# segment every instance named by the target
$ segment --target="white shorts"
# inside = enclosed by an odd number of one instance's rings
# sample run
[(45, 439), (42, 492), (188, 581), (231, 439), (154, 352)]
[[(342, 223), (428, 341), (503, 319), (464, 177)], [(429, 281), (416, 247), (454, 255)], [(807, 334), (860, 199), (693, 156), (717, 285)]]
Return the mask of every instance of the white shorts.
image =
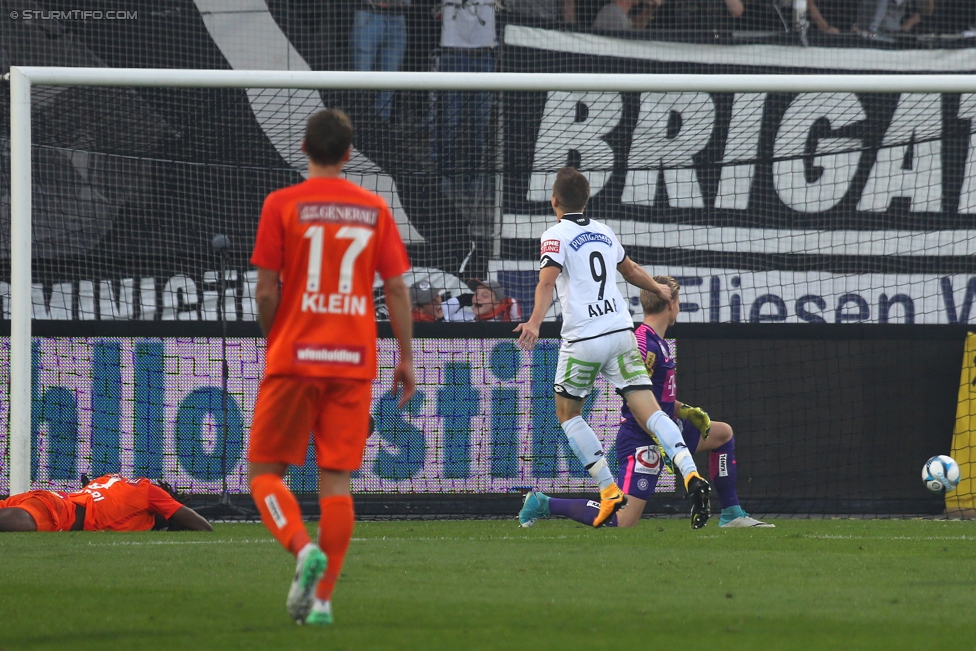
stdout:
[(555, 393), (573, 399), (583, 400), (591, 391), (597, 376), (601, 374), (612, 383), (621, 395), (636, 389), (651, 389), (651, 382), (639, 352), (635, 335), (630, 329), (589, 339), (571, 342), (562, 342), (559, 353), (554, 384)]

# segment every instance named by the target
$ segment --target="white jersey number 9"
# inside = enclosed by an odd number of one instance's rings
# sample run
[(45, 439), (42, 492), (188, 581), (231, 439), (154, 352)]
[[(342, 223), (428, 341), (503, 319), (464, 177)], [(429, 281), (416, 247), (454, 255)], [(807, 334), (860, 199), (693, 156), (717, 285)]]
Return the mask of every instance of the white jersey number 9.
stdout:
[(607, 278), (607, 270), (605, 261), (602, 255), (599, 251), (595, 251), (590, 254), (589, 258), (590, 270), (594, 281), (600, 284), (597, 300), (603, 300)]

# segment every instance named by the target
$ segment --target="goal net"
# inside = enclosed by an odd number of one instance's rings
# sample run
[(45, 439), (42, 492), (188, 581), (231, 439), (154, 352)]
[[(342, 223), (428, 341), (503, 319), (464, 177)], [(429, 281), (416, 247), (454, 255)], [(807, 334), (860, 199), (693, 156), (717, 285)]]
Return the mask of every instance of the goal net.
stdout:
[[(0, 494), (27, 486), (60, 489), (76, 486), (79, 473), (120, 472), (165, 479), (187, 493), (219, 492), (225, 467), (230, 491), (247, 492), (245, 457), (250, 419), (263, 364), (263, 341), (255, 336), (254, 270), (248, 263), (262, 201), (270, 191), (303, 180), (301, 138), (307, 116), (328, 105), (346, 109), (357, 129), (346, 177), (388, 200), (414, 265), (407, 283), (428, 281), (469, 320), (476, 320), (473, 279), (498, 281), (526, 318), (532, 311), (541, 233), (554, 222), (549, 200), (556, 170), (572, 164), (589, 177), (592, 198), (586, 213), (611, 225), (631, 257), (654, 274), (672, 274), (681, 284), (682, 324), (967, 324), (976, 290), (972, 217), (976, 210), (976, 82), (970, 77), (629, 76), (415, 73), (356, 73), (28, 69), (30, 93), (18, 99), (14, 82), (0, 86), (2, 123), (0, 254), (13, 265), (0, 271), (0, 298), (13, 335), (0, 351), (11, 392), (0, 399), (5, 455)], [(887, 444), (884, 430), (899, 414), (878, 421), (870, 401), (905, 381), (871, 361), (868, 342), (816, 341), (801, 333), (798, 341), (753, 339), (737, 345), (697, 341), (678, 346), (680, 395), (732, 424), (738, 436), (738, 474), (749, 478), (743, 493), (767, 510), (865, 509), (933, 508), (918, 489), (916, 456), (942, 452), (948, 436), (921, 445), (903, 425)], [(383, 339), (373, 405), (377, 428), (353, 487), (361, 493), (499, 493), (533, 485), (556, 493), (591, 490), (591, 482), (569, 449), (552, 409), (551, 386), (559, 341), (547, 338), (532, 352), (518, 351), (504, 332), (462, 324), (417, 341), (419, 397), (401, 412), (389, 394), (395, 343)], [(584, 409), (612, 457), (620, 399), (602, 383)], [(409, 127), (386, 124), (374, 108), (387, 92), (411, 96), (429, 117)], [(230, 326), (228, 410), (222, 410), (220, 319)], [(297, 491), (314, 492), (314, 473), (310, 464), (289, 478)], [(635, 320), (642, 318), (637, 292), (619, 281)], [(863, 476), (864, 458), (888, 455), (874, 476)], [(674, 503), (675, 483), (665, 472), (657, 490)], [(211, 243), (218, 233), (232, 242), (223, 261)], [(934, 353), (908, 341), (904, 350), (914, 360)], [(28, 193), (23, 186), (25, 145), (31, 159)], [(558, 301), (547, 320), (560, 318)]]

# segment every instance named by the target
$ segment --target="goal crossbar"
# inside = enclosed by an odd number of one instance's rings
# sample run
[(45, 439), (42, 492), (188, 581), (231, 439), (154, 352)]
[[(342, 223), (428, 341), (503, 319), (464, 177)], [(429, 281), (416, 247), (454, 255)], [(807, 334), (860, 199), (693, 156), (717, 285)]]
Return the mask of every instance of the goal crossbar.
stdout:
[(248, 88), (328, 89), (335, 90), (376, 90), (536, 92), (541, 91), (671, 92), (769, 92), (952, 93), (976, 92), (976, 75), (955, 74), (925, 75), (783, 75), (655, 74), (493, 73), (424, 72), (222, 70), (94, 68), (13, 66), (5, 77), (12, 82), (19, 76), (29, 84), (53, 86)]
[(31, 186), (31, 85), (58, 86), (326, 89), (335, 90), (380, 90), (534, 92), (544, 91), (619, 92), (806, 93), (814, 92), (873, 93), (976, 93), (976, 75), (678, 75), (514, 73), (374, 72), (136, 69), (12, 66), (4, 78), (9, 81), (11, 101), (11, 247), (10, 424), (8, 434), (11, 495), (30, 489), (31, 427)]

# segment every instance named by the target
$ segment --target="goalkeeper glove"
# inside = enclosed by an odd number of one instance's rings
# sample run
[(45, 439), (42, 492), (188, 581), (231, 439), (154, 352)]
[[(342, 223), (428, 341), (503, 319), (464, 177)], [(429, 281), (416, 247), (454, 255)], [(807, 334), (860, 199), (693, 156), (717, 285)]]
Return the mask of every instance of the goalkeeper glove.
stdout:
[(683, 403), (678, 411), (678, 417), (690, 421), (700, 432), (702, 440), (706, 440), (710, 431), (711, 423), (710, 417), (705, 411), (698, 407), (694, 407)]

